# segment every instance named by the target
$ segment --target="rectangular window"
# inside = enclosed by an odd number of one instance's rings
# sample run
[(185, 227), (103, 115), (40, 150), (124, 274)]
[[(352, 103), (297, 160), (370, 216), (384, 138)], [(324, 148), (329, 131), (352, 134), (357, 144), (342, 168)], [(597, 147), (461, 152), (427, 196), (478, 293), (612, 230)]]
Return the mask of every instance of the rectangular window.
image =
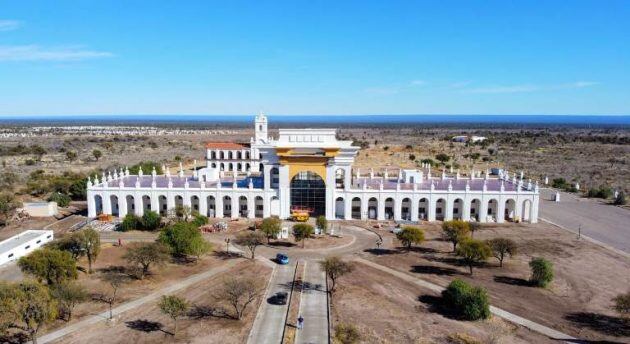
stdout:
[(442, 214), (442, 208), (437, 208), (436, 210), (436, 214)]

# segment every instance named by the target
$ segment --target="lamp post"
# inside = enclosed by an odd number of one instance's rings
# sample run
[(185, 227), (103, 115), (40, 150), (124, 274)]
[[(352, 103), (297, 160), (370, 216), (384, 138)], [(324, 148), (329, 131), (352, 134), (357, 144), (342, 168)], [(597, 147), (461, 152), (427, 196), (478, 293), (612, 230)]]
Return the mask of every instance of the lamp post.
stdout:
[(229, 256), (229, 248), (230, 238), (226, 238), (225, 240), (226, 244), (226, 252)]

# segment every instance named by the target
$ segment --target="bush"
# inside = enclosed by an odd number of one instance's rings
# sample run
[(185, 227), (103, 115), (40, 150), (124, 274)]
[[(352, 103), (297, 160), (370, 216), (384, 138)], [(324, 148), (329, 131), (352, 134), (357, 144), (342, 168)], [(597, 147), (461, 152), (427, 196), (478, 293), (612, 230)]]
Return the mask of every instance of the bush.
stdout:
[(178, 222), (162, 230), (158, 238), (158, 241), (170, 247), (172, 254), (180, 256), (192, 256), (199, 257), (211, 249), (210, 243), (206, 242), (201, 233), (194, 224), (186, 222)]
[(325, 216), (321, 215), (322, 216), (318, 216), (316, 220), (316, 226), (321, 229), (323, 233), (326, 233), (328, 226), (328, 222)]
[(553, 280), (554, 276), (553, 270), (553, 266), (551, 262), (543, 258), (532, 258), (529, 264), (532, 271), (532, 274), (530, 280), (532, 284), (538, 287), (545, 287)]
[(621, 314), (626, 315), (630, 314), (630, 292), (626, 292), (628, 293), (618, 295), (612, 300), (614, 303), (614, 309)]
[(46, 200), (50, 202), (55, 202), (61, 207), (66, 207), (70, 204), (71, 198), (68, 196), (64, 194), (57, 192), (55, 192)]
[(472, 320), (486, 319), (490, 317), (489, 303), (487, 293), (484, 288), (472, 286), (462, 280), (456, 279), (449, 284), (449, 286), (442, 293), (445, 303), (460, 315), (463, 319)]
[(334, 336), (335, 340), (341, 344), (350, 344), (359, 343), (360, 339), (361, 339), (360, 334), (357, 328), (351, 324), (341, 323), (335, 327), (335, 332)]
[(207, 224), (208, 222), (208, 217), (205, 216), (197, 213), (198, 214), (195, 214), (193, 219), (192, 222), (196, 227), (199, 227)]
[(419, 244), (423, 242), (425, 238), (424, 236), (424, 232), (420, 229), (416, 227), (404, 226), (401, 231), (396, 234), (396, 238), (409, 250), (413, 244)]
[(148, 210), (150, 211), (145, 211), (142, 217), (142, 228), (145, 230), (149, 231), (153, 231), (159, 228), (161, 223), (161, 219), (159, 214), (156, 212), (152, 211)]
[(124, 232), (134, 230), (140, 229), (142, 226), (142, 219), (139, 217), (133, 214), (127, 214), (123, 219), (122, 224), (121, 222), (120, 230)]
[(603, 186), (598, 187), (600, 188), (595, 188), (589, 189), (586, 195), (587, 197), (592, 198), (596, 198), (607, 199), (612, 197), (613, 195), (613, 191), (611, 188)]

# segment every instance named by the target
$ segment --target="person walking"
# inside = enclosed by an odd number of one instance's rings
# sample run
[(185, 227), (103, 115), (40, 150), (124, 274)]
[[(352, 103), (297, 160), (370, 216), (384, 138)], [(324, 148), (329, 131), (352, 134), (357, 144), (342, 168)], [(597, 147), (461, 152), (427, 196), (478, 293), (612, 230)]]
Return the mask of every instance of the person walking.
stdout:
[(298, 320), (297, 323), (297, 327), (298, 329), (302, 329), (303, 328), (304, 318), (300, 315), (297, 320)]

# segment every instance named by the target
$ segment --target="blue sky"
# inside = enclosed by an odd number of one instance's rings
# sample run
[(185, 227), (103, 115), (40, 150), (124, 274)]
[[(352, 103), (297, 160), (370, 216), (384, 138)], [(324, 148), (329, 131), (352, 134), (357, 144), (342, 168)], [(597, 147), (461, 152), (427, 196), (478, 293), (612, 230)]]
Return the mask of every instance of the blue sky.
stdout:
[(0, 1), (0, 115), (43, 114), (250, 114), (263, 110), (272, 114), (630, 114), (630, 1), (248, 1)]

